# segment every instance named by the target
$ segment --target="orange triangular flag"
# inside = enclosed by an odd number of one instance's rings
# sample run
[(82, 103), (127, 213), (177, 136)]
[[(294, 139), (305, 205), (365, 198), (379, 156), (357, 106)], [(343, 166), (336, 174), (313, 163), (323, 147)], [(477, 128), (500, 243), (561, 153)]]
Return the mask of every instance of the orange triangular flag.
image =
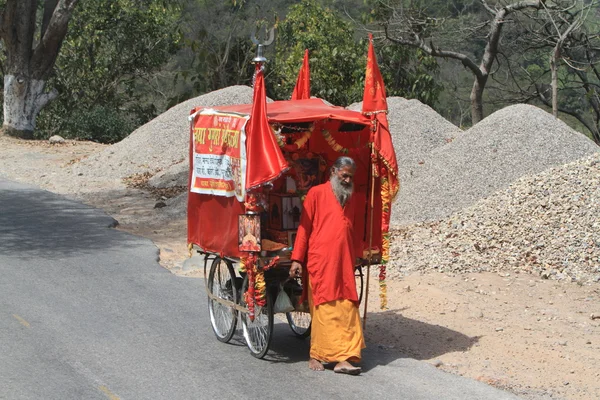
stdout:
[(308, 53), (308, 49), (306, 49), (304, 54), (303, 63), (299, 73), (295, 87), (291, 98), (292, 100), (309, 99), (310, 97), (310, 75)]
[(392, 199), (395, 195), (398, 188), (398, 167), (395, 152), (392, 141), (387, 118), (387, 103), (384, 82), (377, 63), (373, 45), (373, 39), (371, 34), (369, 34), (369, 44), (363, 100), (363, 106), (362, 110), (363, 114), (368, 115), (377, 120), (376, 129), (373, 133), (372, 140), (375, 149), (380, 156), (384, 161), (391, 174)]
[(257, 63), (252, 109), (250, 119), (248, 123), (246, 143), (247, 159), (246, 182), (246, 190), (251, 190), (275, 179), (289, 168), (275, 137), (270, 128), (267, 117), (266, 88), (265, 90), (264, 74), (260, 65)]

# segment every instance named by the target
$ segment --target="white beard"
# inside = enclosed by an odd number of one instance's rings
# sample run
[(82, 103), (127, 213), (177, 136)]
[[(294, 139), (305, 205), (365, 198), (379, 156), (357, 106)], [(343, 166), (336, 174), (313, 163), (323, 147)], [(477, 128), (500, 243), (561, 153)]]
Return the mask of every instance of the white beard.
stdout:
[(351, 196), (353, 192), (353, 184), (351, 183), (347, 186), (343, 185), (341, 179), (334, 175), (330, 179), (331, 185), (335, 195), (341, 205), (344, 206), (347, 202)]

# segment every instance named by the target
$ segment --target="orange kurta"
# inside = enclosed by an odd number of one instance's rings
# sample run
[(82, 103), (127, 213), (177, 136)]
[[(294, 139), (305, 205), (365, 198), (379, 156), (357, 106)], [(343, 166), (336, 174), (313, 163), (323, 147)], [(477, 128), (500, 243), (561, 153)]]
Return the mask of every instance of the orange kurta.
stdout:
[(336, 300), (349, 300), (357, 304), (358, 299), (354, 274), (354, 263), (359, 250), (355, 240), (354, 221), (357, 205), (353, 196), (343, 208), (337, 199), (329, 182), (310, 188), (303, 204), (303, 209), (292, 256), (292, 260), (298, 261), (304, 265), (308, 273), (312, 291), (312, 299), (315, 306)]

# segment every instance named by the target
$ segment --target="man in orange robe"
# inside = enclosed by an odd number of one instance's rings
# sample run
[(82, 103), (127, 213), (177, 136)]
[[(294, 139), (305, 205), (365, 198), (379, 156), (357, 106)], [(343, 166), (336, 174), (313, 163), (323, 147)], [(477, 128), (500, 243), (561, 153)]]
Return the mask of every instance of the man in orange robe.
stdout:
[(350, 364), (361, 361), (361, 351), (365, 346), (360, 320), (354, 272), (356, 256), (360, 254), (359, 241), (355, 240), (354, 219), (359, 206), (353, 196), (353, 178), (357, 166), (350, 157), (339, 157), (333, 165), (329, 182), (311, 188), (303, 202), (303, 209), (292, 256), (291, 277), (299, 276), (303, 270), (303, 265), (308, 275), (308, 296), (312, 320), (309, 368), (318, 371), (324, 370), (323, 363), (336, 363), (333, 371), (355, 375), (361, 372), (361, 368)]

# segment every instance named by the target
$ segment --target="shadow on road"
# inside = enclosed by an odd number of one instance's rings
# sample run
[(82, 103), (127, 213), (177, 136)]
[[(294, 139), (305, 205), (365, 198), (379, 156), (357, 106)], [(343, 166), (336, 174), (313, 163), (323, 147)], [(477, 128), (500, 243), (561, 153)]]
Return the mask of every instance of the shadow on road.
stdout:
[(384, 365), (398, 358), (410, 358), (418, 360), (429, 360), (451, 352), (467, 351), (480, 340), (479, 336), (470, 337), (460, 332), (444, 327), (405, 317), (401, 314), (402, 310), (388, 310), (381, 312), (372, 312), (368, 314), (365, 334), (368, 349), (364, 356), (366, 369), (380, 365)]
[[(449, 352), (466, 351), (479, 341), (480, 337), (471, 337), (439, 325), (434, 325), (402, 316), (399, 310), (390, 310), (383, 312), (373, 312), (368, 314), (365, 336), (367, 347), (363, 352), (363, 360), (361, 364), (365, 372), (378, 366), (386, 365), (400, 358), (410, 358), (418, 360), (426, 360), (433, 359)], [(287, 363), (308, 362), (310, 339), (298, 339), (285, 323), (276, 323), (274, 329), (270, 350), (265, 359), (276, 363)]]
[(31, 188), (7, 189), (3, 187), (0, 191), (0, 252), (7, 254), (13, 254), (23, 258), (38, 256), (50, 258), (86, 253), (94, 250), (110, 248), (114, 245), (121, 245), (125, 242), (131, 242), (132, 246), (140, 243), (136, 237), (111, 230), (117, 224), (114, 219), (100, 211), (93, 208), (61, 197), (52, 193)]

